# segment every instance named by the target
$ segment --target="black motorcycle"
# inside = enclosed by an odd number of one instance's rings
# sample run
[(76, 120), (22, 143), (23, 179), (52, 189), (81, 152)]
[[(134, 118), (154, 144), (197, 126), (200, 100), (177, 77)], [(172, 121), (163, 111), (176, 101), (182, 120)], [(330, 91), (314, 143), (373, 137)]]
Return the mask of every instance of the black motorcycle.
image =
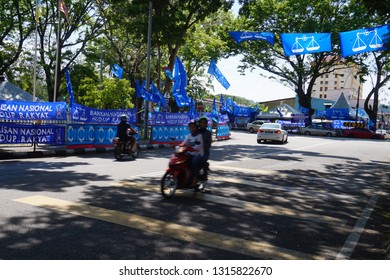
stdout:
[(127, 142), (129, 141), (123, 141), (118, 138), (120, 137), (115, 137), (113, 142), (114, 148), (114, 155), (115, 159), (120, 160), (125, 156), (128, 155), (128, 156), (132, 156), (134, 159), (138, 157), (141, 149), (139, 144), (140, 143), (136, 142), (133, 149), (130, 149), (129, 145)]

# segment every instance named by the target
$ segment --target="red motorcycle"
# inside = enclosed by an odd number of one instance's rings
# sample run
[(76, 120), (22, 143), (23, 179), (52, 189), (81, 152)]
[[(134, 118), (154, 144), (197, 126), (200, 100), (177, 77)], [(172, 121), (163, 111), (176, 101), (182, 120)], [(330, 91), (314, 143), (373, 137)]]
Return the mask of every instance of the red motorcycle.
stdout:
[[(191, 188), (191, 184), (193, 177), (189, 171), (188, 161), (189, 157), (188, 152), (195, 151), (192, 147), (185, 145), (175, 146), (175, 150), (171, 157), (169, 162), (169, 166), (161, 180), (161, 191), (162, 195), (166, 198), (172, 197), (177, 189)], [(200, 166), (199, 176), (195, 178), (196, 182), (194, 189), (196, 191), (200, 191), (204, 192), (205, 188), (207, 184), (207, 168), (204, 168), (204, 166)]]

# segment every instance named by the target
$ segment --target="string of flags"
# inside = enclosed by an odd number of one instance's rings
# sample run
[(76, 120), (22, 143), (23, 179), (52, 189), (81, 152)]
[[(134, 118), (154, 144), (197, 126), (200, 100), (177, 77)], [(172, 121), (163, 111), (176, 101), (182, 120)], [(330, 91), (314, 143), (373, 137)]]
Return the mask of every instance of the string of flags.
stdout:
[[(341, 52), (343, 58), (365, 52), (378, 51), (387, 49), (386, 44), (390, 35), (390, 25), (383, 25), (375, 27), (344, 32), (339, 33)], [(332, 50), (331, 39), (331, 33), (282, 33), (280, 36), (285, 55), (287, 56), (316, 53), (321, 52), (328, 52)], [(274, 34), (267, 32), (234, 31), (229, 31), (229, 35), (238, 43), (250, 40), (264, 40), (274, 46)]]

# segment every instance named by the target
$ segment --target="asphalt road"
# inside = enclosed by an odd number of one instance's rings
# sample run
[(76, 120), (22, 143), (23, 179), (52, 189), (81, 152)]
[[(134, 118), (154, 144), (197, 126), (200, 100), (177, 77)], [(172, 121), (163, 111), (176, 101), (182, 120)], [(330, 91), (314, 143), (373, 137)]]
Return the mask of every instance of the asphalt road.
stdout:
[(232, 132), (232, 140), (213, 143), (210, 179), (206, 193), (196, 193), (183, 189), (170, 199), (163, 199), (159, 191), (159, 183), (172, 151), (168, 149), (144, 151), (136, 161), (129, 158), (119, 162), (110, 154), (0, 161), (0, 259), (54, 260), (81, 259), (101, 260), (140, 259), (154, 260), (161, 259), (240, 259), (385, 259), (390, 238), (390, 141), (310, 137), (290, 135), (288, 144), (256, 144), (256, 135), (245, 132)]

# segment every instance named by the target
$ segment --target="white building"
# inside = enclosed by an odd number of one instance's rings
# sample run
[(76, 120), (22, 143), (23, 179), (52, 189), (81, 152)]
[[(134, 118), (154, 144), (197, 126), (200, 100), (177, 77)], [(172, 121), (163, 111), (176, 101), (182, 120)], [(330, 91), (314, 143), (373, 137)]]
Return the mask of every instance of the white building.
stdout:
[(359, 87), (360, 85), (360, 95), (363, 91), (363, 83), (359, 82), (358, 73), (358, 68), (356, 65), (354, 66), (347, 67), (343, 65), (339, 65), (334, 67), (332, 72), (321, 75), (321, 77), (317, 78), (316, 82), (313, 87), (312, 93), (312, 97), (331, 100), (336, 101), (340, 96), (343, 92), (347, 100), (357, 100), (358, 96)]

